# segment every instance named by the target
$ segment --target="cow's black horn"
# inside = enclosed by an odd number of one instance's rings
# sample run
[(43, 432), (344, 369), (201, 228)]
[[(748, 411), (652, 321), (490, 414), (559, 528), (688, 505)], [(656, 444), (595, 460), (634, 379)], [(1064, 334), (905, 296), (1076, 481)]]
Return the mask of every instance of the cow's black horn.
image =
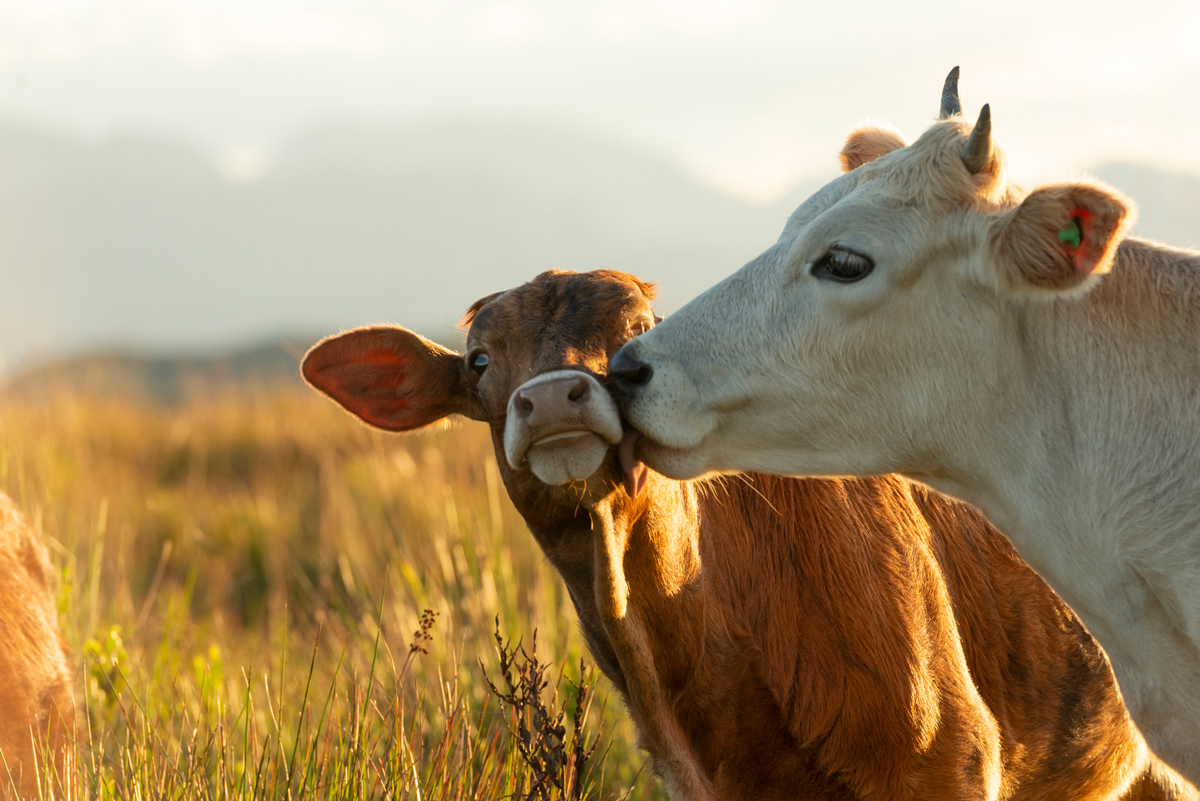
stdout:
[(961, 156), (968, 171), (972, 174), (977, 174), (985, 170), (989, 166), (991, 158), (991, 143), (990, 139), (991, 127), (990, 106), (986, 103), (982, 108), (977, 122), (968, 139), (961, 149)]
[(942, 93), (939, 119), (943, 120), (962, 113), (962, 109), (958, 92), (958, 83), (960, 68), (956, 65), (946, 77)]

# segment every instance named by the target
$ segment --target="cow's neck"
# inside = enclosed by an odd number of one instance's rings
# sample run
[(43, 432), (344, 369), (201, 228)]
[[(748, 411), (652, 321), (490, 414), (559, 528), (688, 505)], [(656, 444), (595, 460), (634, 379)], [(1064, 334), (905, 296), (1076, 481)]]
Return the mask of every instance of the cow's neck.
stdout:
[(1200, 258), (1133, 239), (1122, 245), (1114, 269), (1086, 297), (1025, 306), (1014, 313), (1010, 328), (1012, 361), (1001, 369), (1002, 400), (984, 410), (968, 409), (958, 430), (971, 433), (944, 453), (945, 470), (910, 476), (976, 504), (1015, 544), (1020, 554), (1064, 597), (1107, 649), (1121, 679), (1154, 671), (1153, 666), (1176, 665), (1162, 681), (1178, 685), (1175, 697), (1195, 697), (1200, 715), (1200, 630)]

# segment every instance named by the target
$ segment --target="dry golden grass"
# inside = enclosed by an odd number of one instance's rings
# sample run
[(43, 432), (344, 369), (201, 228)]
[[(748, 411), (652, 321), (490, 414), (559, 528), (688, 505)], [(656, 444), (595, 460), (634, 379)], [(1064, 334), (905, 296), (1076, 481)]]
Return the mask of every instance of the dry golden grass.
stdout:
[[(61, 624), (78, 663), (81, 734), (78, 769), (68, 779), (66, 795), (83, 798), (523, 798), (537, 780), (514, 735), (522, 720), (551, 732), (533, 758), (553, 763), (571, 750), (535, 708), (504, 709), (488, 690), (483, 669), (502, 687), (493, 628), (528, 644), (536, 628), (538, 656), (551, 663), (544, 702), (566, 711), (563, 738), (569, 740), (581, 659), (587, 659), (566, 590), (538, 549), (503, 490), (487, 434), (477, 425), (403, 437), (368, 430), (307, 389), (291, 387), (194, 399), (173, 409), (127, 399), (89, 399), (65, 390), (36, 399), (0, 398), (0, 489), (13, 497), (46, 538), (60, 571)], [(584, 730), (602, 744), (582, 776), (589, 797), (656, 797), (620, 702), (600, 679)], [(426, 608), (438, 613), (426, 653), (410, 649)], [(569, 782), (543, 796), (558, 798), (571, 791)]]

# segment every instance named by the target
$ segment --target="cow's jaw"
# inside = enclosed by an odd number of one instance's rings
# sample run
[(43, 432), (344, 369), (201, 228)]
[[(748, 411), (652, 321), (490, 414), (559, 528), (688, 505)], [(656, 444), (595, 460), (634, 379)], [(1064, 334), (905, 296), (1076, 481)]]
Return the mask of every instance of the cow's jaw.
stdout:
[[(625, 345), (622, 352), (650, 368), (648, 381), (632, 387), (616, 381), (618, 400), (627, 423), (644, 435), (637, 444), (637, 455), (656, 471), (676, 480), (692, 479), (722, 468), (722, 451), (729, 423), (745, 412), (747, 384), (730, 370), (730, 365), (718, 359), (721, 349), (705, 323), (715, 318), (706, 309), (715, 299), (711, 290), (692, 302), (700, 311), (677, 320), (679, 312)], [(750, 318), (744, 309), (716, 311), (723, 323)], [(760, 261), (771, 259), (767, 253)]]

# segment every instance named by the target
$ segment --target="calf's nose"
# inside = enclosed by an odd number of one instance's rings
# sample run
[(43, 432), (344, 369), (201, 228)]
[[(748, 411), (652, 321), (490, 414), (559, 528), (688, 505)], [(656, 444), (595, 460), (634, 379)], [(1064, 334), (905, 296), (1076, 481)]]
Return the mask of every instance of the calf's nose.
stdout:
[(653, 374), (653, 368), (648, 364), (641, 361), (633, 354), (631, 345), (627, 344), (618, 351), (612, 358), (609, 363), (608, 375), (625, 395), (632, 395), (639, 388), (649, 382)]
[(541, 414), (562, 415), (565, 407), (582, 406), (589, 401), (590, 383), (583, 374), (571, 377), (565, 377), (521, 387), (515, 392), (513, 400), (513, 410), (522, 421), (531, 422)]

